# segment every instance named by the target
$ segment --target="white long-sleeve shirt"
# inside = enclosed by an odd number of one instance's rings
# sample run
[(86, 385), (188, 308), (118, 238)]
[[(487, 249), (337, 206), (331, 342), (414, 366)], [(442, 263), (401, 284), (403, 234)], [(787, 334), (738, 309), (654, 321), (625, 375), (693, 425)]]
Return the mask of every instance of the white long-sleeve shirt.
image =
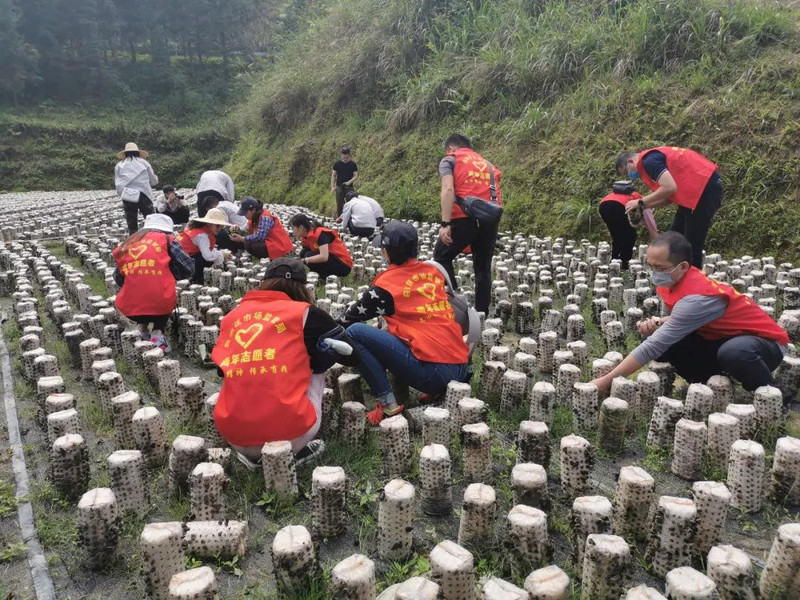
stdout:
[(210, 239), (206, 233), (198, 233), (193, 239), (193, 241), (200, 251), (202, 256), (206, 261), (214, 263), (224, 261), (223, 252), (217, 249), (212, 250), (210, 247)]
[(248, 221), (246, 217), (238, 215), (239, 208), (237, 204), (227, 201), (221, 201), (216, 207), (225, 213), (230, 223), (246, 230), (248, 227)]
[(143, 193), (152, 200), (152, 188), (158, 184), (158, 179), (153, 170), (149, 162), (139, 157), (130, 157), (122, 160), (115, 166), (115, 188), (118, 196), (121, 196), (125, 187), (136, 189)]
[(360, 195), (348, 201), (344, 206), (342, 212), (342, 224), (345, 228), (352, 220), (352, 226), (364, 228), (375, 228), (377, 225), (377, 220), (384, 217), (383, 209), (375, 200), (366, 196)]
[(203, 172), (196, 186), (196, 190), (199, 198), (202, 191), (216, 191), (222, 196), (224, 200), (231, 202), (235, 201), (234, 188), (234, 183), (230, 176), (220, 170), (211, 170)]

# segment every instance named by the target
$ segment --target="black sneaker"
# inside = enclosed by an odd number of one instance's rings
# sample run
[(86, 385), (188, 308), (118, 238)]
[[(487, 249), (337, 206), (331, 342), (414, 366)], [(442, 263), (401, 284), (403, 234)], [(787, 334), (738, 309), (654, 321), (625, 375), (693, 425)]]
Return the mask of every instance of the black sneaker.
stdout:
[(311, 441), (295, 455), (296, 466), (300, 467), (316, 460), (325, 452), (326, 447), (324, 441), (320, 439), (315, 439)]

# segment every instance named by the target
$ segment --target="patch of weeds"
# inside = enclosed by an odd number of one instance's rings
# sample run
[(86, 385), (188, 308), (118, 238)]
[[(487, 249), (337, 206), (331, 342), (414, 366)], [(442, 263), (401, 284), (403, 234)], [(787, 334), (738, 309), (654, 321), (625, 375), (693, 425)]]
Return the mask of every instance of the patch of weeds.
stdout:
[(667, 448), (655, 447), (646, 447), (645, 450), (646, 455), (641, 461), (641, 467), (651, 473), (662, 473), (667, 471), (673, 454)]
[(415, 553), (407, 562), (400, 562), (392, 561), (389, 565), (380, 586), (380, 591), (390, 586), (404, 581), (412, 577), (421, 576), (430, 571), (430, 562), (426, 556), (421, 556)]
[(500, 553), (492, 553), (491, 555), (480, 558), (475, 565), (475, 571), (477, 578), (488, 578), (494, 576), (502, 576), (504, 572), (504, 554)]
[(214, 557), (217, 563), (216, 571), (229, 573), (239, 578), (243, 573), (239, 565), (240, 557), (238, 554), (227, 560), (225, 560), (219, 556)]
[(705, 481), (717, 481), (722, 482), (726, 481), (727, 476), (726, 471), (722, 465), (715, 461), (710, 460), (706, 458), (703, 462), (702, 469), (702, 474)]
[(0, 551), (0, 563), (7, 562), (13, 562), (24, 556), (27, 552), (27, 545), (23, 542), (7, 543)]
[(559, 440), (563, 437), (572, 433), (573, 431), (573, 424), (572, 411), (569, 406), (559, 406), (554, 409), (552, 428), (551, 426), (550, 431), (551, 437)]
[(746, 534), (752, 534), (758, 532), (759, 528), (757, 524), (752, 521), (750, 517), (751, 515), (741, 510), (737, 516), (737, 521), (742, 532)]
[(59, 514), (48, 511), (44, 511), (36, 515), (36, 530), (43, 547), (47, 549), (56, 549), (68, 547), (72, 547), (77, 543), (78, 537), (78, 530), (75, 517), (71, 514)]
[(195, 557), (188, 555), (185, 558), (185, 565), (187, 570), (198, 568), (203, 566), (203, 562)]
[(16, 511), (17, 503), (18, 502), (15, 493), (15, 489), (11, 482), (4, 480), (0, 480), (0, 517), (5, 517), (11, 515)]

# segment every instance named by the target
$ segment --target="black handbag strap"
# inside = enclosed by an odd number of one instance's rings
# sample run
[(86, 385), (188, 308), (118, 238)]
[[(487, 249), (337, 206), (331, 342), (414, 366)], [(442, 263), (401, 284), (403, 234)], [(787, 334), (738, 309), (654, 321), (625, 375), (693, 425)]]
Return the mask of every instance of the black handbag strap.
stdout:
[(492, 202), (498, 203), (497, 196), (497, 189), (494, 170), (492, 164), (487, 162), (489, 170), (490, 180), (490, 193)]

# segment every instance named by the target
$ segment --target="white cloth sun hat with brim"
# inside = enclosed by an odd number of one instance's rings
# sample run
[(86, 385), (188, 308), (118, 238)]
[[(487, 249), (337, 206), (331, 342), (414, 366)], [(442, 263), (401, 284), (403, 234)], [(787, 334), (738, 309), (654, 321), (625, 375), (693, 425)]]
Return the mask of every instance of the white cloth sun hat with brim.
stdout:
[(126, 144), (124, 150), (117, 153), (117, 157), (121, 159), (125, 159), (125, 153), (134, 151), (139, 152), (139, 156), (144, 159), (149, 156), (149, 152), (139, 149), (137, 143), (130, 142)]
[(173, 222), (169, 216), (162, 214), (155, 213), (149, 215), (145, 218), (144, 225), (144, 229), (151, 229), (167, 233), (172, 233), (174, 228)]
[(217, 225), (227, 226), (231, 225), (224, 211), (217, 208), (212, 208), (207, 212), (205, 217), (192, 219), (194, 222)]

